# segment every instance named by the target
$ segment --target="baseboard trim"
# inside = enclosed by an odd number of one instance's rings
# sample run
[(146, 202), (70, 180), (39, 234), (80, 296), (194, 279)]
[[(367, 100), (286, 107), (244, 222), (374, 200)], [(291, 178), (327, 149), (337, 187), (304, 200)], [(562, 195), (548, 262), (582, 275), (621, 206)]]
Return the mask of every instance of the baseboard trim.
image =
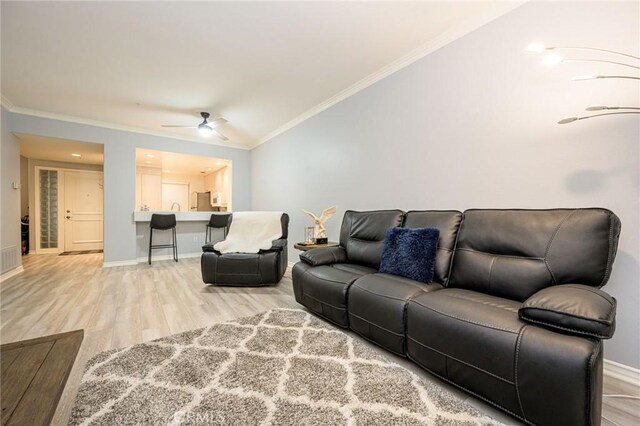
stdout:
[(0, 276), (0, 282), (3, 282), (8, 279), (20, 273), (24, 272), (24, 269), (22, 265), (20, 265), (10, 270), (5, 272), (1, 275)]
[(127, 260), (123, 261), (115, 261), (103, 262), (103, 263), (102, 267), (105, 268), (114, 267), (129, 266), (133, 266), (137, 265), (138, 262), (135, 260)]
[[(202, 256), (202, 252), (196, 252), (192, 253), (178, 253), (178, 259), (194, 258)], [(155, 261), (173, 260), (173, 255), (170, 254), (166, 255), (152, 255), (152, 262)], [(137, 263), (143, 263), (148, 262), (148, 257), (137, 257)]]
[(614, 378), (627, 383), (640, 387), (640, 370), (626, 365), (609, 360), (605, 359), (603, 365), (604, 363), (604, 374), (609, 377)]

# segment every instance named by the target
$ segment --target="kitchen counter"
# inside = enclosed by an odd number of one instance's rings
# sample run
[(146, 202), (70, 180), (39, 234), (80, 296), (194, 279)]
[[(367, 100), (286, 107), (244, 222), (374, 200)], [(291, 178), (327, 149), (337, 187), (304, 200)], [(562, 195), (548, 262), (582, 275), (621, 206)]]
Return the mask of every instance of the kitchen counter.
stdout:
[(133, 214), (134, 222), (150, 222), (152, 213), (165, 214), (176, 214), (176, 222), (208, 222), (212, 214), (230, 214), (226, 212), (200, 211), (179, 212), (177, 211), (135, 211)]

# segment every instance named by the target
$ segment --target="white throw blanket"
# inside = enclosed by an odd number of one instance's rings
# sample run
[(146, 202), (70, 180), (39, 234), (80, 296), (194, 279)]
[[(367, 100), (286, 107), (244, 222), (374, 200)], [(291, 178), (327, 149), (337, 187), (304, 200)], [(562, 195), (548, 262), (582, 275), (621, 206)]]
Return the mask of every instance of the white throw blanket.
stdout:
[(253, 212), (233, 212), (231, 225), (228, 233), (226, 239), (215, 244), (214, 249), (222, 253), (257, 253), (261, 250), (266, 250), (272, 247), (272, 241), (282, 237), (282, 229), (281, 218), (284, 212), (258, 211)]

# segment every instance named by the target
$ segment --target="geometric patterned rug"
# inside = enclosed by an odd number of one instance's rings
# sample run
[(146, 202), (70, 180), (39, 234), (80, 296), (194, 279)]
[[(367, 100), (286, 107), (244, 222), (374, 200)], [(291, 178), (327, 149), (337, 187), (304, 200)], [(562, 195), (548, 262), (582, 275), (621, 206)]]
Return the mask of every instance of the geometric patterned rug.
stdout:
[(276, 309), (261, 314), (174, 335), (125, 348), (100, 353), (88, 362), (70, 419), (71, 425), (133, 425), (137, 424), (234, 425), (501, 425), (445, 390), (398, 365), (329, 324), (304, 311), (291, 309)]

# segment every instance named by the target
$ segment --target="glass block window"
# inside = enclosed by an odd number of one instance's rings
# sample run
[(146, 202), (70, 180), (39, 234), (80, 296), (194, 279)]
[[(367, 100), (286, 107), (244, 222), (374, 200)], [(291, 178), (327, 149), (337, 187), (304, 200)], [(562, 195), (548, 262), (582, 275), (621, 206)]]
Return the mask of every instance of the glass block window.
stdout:
[(54, 170), (40, 170), (39, 175), (40, 191), (39, 195), (40, 201), (40, 248), (44, 249), (49, 248), (57, 248), (58, 244), (58, 172)]

